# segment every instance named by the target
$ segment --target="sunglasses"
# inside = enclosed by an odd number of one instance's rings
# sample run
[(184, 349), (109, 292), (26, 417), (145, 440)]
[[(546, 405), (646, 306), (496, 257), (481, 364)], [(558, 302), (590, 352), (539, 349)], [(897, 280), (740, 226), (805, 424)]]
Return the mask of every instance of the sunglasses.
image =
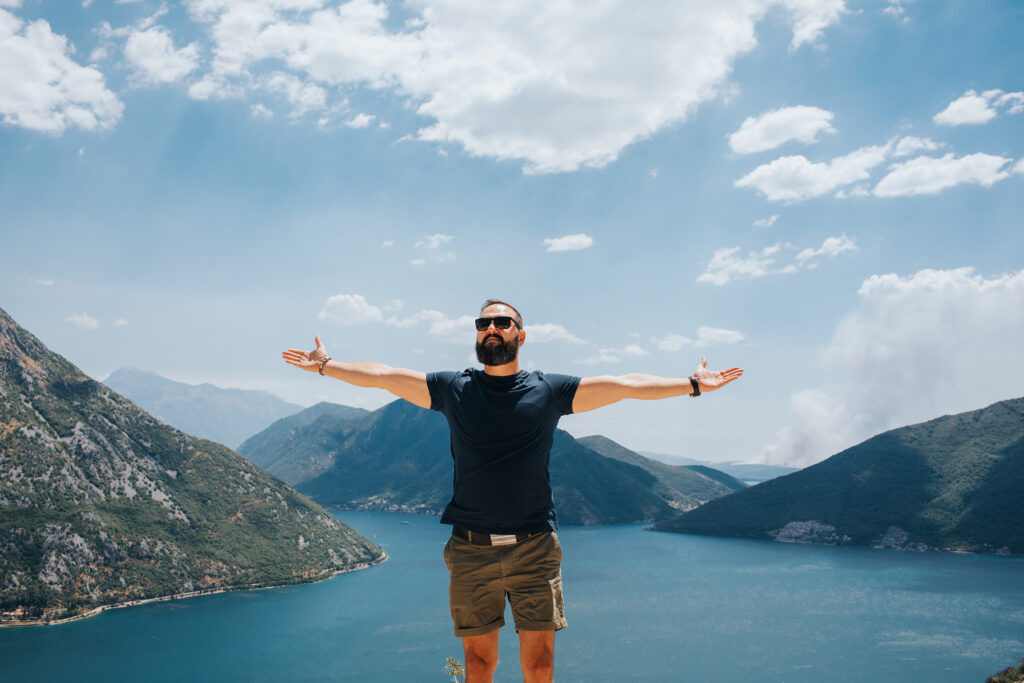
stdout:
[(482, 317), (475, 320), (476, 329), (479, 331), (484, 331), (488, 329), (492, 322), (497, 329), (502, 330), (509, 329), (512, 324), (515, 324), (517, 328), (521, 329), (515, 319), (509, 316), (497, 316), (495, 317)]

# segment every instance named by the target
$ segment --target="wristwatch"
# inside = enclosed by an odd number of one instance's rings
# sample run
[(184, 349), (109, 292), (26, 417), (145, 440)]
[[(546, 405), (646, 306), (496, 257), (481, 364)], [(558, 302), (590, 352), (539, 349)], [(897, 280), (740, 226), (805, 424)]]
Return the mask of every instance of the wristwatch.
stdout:
[(690, 375), (689, 380), (693, 390), (690, 397), (697, 397), (701, 394), (698, 380), (694, 376)]

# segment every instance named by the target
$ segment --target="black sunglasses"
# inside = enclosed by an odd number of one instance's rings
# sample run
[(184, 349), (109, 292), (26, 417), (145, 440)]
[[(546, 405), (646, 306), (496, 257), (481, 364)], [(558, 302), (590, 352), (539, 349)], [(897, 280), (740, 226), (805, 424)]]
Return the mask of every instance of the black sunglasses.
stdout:
[(522, 329), (513, 317), (507, 316), (497, 316), (495, 317), (480, 317), (475, 320), (476, 329), (479, 331), (484, 331), (488, 329), (492, 322), (497, 329), (504, 330), (509, 329), (512, 324), (515, 324), (517, 328)]

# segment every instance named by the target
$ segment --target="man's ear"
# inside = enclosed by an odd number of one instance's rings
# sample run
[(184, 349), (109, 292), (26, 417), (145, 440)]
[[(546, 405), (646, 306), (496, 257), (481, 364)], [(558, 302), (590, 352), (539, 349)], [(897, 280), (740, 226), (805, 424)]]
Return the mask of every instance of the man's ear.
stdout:
[(519, 335), (518, 342), (518, 346), (523, 346), (525, 342), (526, 338), (526, 334), (524, 330), (520, 330)]

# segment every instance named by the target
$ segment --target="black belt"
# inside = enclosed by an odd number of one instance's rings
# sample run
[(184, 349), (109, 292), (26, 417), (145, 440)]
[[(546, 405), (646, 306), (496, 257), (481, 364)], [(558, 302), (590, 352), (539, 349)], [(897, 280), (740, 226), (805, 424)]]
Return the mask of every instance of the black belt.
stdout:
[(471, 531), (458, 526), (453, 526), (452, 535), (456, 537), (474, 544), (488, 546), (511, 545), (546, 532), (537, 532), (522, 534), (491, 534)]

